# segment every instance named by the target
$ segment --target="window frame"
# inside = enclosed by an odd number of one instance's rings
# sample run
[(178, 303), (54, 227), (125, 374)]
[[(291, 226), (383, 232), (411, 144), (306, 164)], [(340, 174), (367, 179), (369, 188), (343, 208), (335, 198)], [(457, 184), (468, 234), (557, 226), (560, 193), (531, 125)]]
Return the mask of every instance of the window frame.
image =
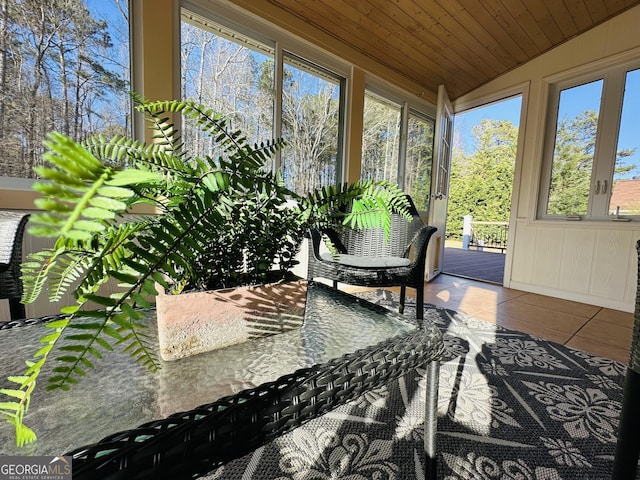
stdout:
[[(399, 124), (400, 128), (399, 135), (398, 167), (395, 180), (401, 189), (406, 190), (408, 142), (409, 117), (413, 116), (424, 121), (431, 121), (434, 125), (434, 136), (433, 140), (435, 143), (435, 125), (436, 121), (435, 106), (429, 109), (401, 97), (391, 89), (382, 87), (375, 82), (375, 80), (371, 80), (365, 84), (364, 95), (368, 92), (374, 97), (376, 97), (383, 103), (388, 103), (391, 105), (399, 107), (400, 115)], [(435, 147), (432, 145), (432, 164), (430, 192), (426, 210), (419, 209), (419, 213), (424, 216), (428, 216), (428, 209), (430, 208), (434, 177), (434, 163), (433, 155)], [(361, 133), (364, 136), (364, 127)]]
[[(609, 209), (618, 144), (627, 72), (640, 69), (640, 51), (635, 51), (628, 54), (611, 58), (550, 77), (544, 80), (547, 95), (545, 123), (543, 129), (543, 143), (536, 213), (535, 220), (564, 221), (612, 221), (615, 217), (609, 214)], [(557, 132), (560, 96), (563, 91), (600, 80), (603, 82), (599, 108), (597, 128), (590, 181), (587, 214), (571, 215), (547, 214), (551, 187), (552, 173)], [(640, 215), (628, 215), (629, 221), (640, 221)], [(607, 185), (606, 194), (596, 193), (596, 187), (600, 192), (605, 181)]]
[[(266, 20), (257, 18), (236, 6), (202, 0), (181, 0), (178, 10), (185, 9), (226, 27), (264, 42), (275, 42), (276, 60), (275, 82), (280, 85), (283, 72), (283, 59), (285, 52), (300, 58), (345, 79), (345, 87), (342, 91), (344, 110), (341, 114), (342, 126), (341, 163), (337, 166), (338, 182), (343, 182), (352, 177), (349, 170), (360, 163), (349, 157), (352, 145), (359, 142), (353, 139), (353, 135), (362, 135), (362, 131), (356, 132), (351, 130), (354, 103), (358, 104), (359, 100), (354, 97), (365, 93), (355, 86), (360, 86), (359, 78), (364, 78), (364, 90), (370, 90), (402, 106), (401, 126), (407, 124), (408, 113), (409, 109), (435, 121), (436, 106), (425, 99), (422, 91), (414, 94), (379, 77), (362, 67), (354, 64), (300, 38), (293, 33), (285, 30)], [(276, 114), (274, 120), (274, 138), (281, 138), (281, 120), (280, 115), (281, 91), (276, 90)], [(400, 132), (401, 155), (399, 159), (399, 168), (404, 169), (406, 146), (406, 128)], [(399, 185), (403, 187), (404, 173), (397, 180)], [(280, 165), (279, 153), (275, 157), (276, 166)], [(176, 72), (175, 83), (180, 81), (179, 72)]]
[[(134, 57), (137, 56), (135, 42), (137, 38), (135, 23), (140, 21), (140, 11), (135, 0), (125, 0), (128, 16), (127, 32), (128, 36), (128, 46), (129, 90), (136, 91), (136, 87), (141, 77), (141, 69), (137, 65)], [(34, 183), (43, 181), (38, 178), (9, 176), (7, 175), (0, 175), (0, 192), (15, 191), (20, 193), (25, 192), (30, 196), (34, 197), (33, 188)], [(139, 137), (140, 126), (144, 127), (138, 119), (140, 117), (137, 112), (133, 101), (129, 100), (128, 105), (129, 125), (125, 135), (138, 139)], [(17, 200), (7, 198), (3, 203), (2, 208), (33, 208), (31, 200), (24, 207), (22, 197)], [(85, 7), (89, 8), (85, 1)], [(123, 99), (127, 96), (123, 94)]]

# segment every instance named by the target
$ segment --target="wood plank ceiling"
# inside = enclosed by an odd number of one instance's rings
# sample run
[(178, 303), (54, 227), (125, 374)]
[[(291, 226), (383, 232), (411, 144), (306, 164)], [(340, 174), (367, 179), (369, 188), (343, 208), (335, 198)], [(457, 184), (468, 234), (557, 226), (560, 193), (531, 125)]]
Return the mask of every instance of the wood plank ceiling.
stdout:
[(583, 32), (640, 3), (640, 0), (265, 0), (270, 4), (299, 18), (364, 55), (422, 86), (428, 91), (436, 92), (439, 84), (445, 84), (452, 100), (472, 90)]

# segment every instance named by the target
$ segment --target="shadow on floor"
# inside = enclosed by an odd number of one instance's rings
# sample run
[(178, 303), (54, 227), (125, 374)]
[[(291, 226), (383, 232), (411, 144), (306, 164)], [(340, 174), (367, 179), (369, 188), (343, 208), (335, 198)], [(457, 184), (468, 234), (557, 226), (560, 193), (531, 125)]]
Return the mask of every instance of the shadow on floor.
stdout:
[(501, 253), (453, 248), (445, 248), (443, 267), (443, 273), (502, 285), (505, 265), (505, 255)]

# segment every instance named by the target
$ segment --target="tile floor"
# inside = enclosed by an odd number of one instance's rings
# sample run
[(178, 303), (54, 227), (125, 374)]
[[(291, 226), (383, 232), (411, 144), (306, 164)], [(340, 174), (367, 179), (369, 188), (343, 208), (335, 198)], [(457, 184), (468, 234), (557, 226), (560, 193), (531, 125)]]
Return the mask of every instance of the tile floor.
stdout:
[[(443, 274), (425, 285), (425, 302), (453, 309), (508, 328), (524, 332), (621, 362), (627, 364), (633, 325), (633, 314), (629, 313), (506, 288), (496, 285)], [(407, 295), (414, 295), (413, 289), (408, 288)]]

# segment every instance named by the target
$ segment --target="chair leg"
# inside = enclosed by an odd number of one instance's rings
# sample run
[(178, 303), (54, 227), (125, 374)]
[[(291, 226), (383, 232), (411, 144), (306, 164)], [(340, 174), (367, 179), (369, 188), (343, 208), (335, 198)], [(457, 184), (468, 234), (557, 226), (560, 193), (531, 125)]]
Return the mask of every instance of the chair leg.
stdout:
[(438, 405), (439, 360), (434, 360), (427, 365), (426, 372), (426, 389), (425, 408), (424, 435), (423, 439), (425, 458), (425, 476), (429, 479), (437, 479), (437, 462), (436, 439), (437, 427)]
[(21, 319), (26, 318), (25, 305), (20, 302), (20, 298), (11, 298), (9, 300), (10, 316), (12, 320)]
[(416, 288), (416, 320), (423, 320), (424, 316), (424, 289), (423, 285)]
[(404, 313), (405, 300), (406, 290), (406, 286), (402, 285), (400, 291), (400, 296), (399, 313), (402, 314)]
[(637, 408), (640, 403), (640, 374), (629, 368), (627, 372), (624, 387), (623, 400), (615, 456), (612, 479), (614, 480), (635, 479), (640, 450), (640, 437), (637, 432), (640, 428), (640, 410)]

